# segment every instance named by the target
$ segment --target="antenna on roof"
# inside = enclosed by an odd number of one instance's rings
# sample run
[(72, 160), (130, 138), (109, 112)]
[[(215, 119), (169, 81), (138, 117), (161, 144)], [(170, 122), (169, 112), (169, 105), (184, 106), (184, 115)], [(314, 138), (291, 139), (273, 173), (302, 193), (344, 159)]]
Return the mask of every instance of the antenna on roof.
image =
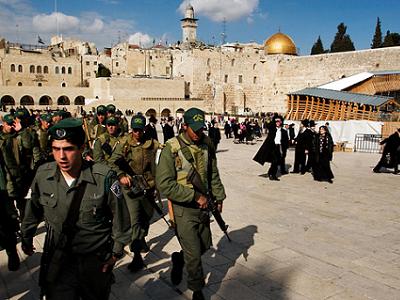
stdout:
[(226, 42), (226, 36), (227, 38), (226, 29), (226, 18), (224, 17), (222, 25), (223, 25), (223, 30), (221, 34), (221, 40), (223, 46)]

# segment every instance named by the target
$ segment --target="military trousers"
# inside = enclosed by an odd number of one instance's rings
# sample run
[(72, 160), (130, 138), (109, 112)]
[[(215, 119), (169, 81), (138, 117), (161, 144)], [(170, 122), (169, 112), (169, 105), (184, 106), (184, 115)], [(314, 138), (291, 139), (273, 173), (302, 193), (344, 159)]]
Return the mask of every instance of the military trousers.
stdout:
[(129, 212), (131, 225), (131, 241), (130, 250), (135, 253), (139, 252), (143, 249), (144, 239), (148, 234), (150, 223), (153, 213), (153, 208), (150, 203), (146, 195), (133, 196), (129, 192), (130, 190), (126, 188), (123, 188), (124, 197), (126, 202), (127, 207)]
[(208, 217), (204, 218), (204, 212), (197, 208), (193, 208), (183, 207), (179, 205), (173, 205), (177, 236), (183, 251), (186, 270), (187, 272), (187, 287), (193, 291), (200, 291), (204, 286), (204, 274), (202, 266), (201, 256), (211, 247), (212, 242), (211, 237), (210, 222)]
[(111, 290), (111, 286), (114, 281), (114, 276), (111, 270), (103, 274), (102, 269), (104, 262), (95, 254), (76, 255), (69, 254), (64, 262), (56, 281), (48, 284), (46, 288), (46, 300), (54, 300), (104, 300), (108, 300)]

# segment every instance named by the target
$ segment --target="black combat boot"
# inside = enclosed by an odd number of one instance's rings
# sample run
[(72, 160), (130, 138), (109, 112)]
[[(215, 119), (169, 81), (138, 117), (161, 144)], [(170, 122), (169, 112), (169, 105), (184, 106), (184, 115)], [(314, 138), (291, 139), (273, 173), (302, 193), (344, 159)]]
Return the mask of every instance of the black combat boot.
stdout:
[(138, 253), (134, 253), (134, 256), (131, 263), (128, 265), (128, 269), (132, 272), (137, 272), (145, 267), (145, 265), (144, 263), (141, 255), (140, 252), (136, 252)]
[(181, 252), (173, 252), (171, 258), (172, 262), (171, 279), (172, 284), (177, 285), (179, 285), (182, 280), (183, 267), (184, 265), (183, 251), (179, 251)]
[(8, 270), (11, 271), (16, 271), (19, 269), (20, 265), (20, 260), (16, 249), (14, 248), (15, 249), (7, 250), (6, 252), (8, 256)]
[(199, 291), (194, 291), (192, 296), (192, 300), (203, 300), (205, 299), (203, 294), (201, 290)]

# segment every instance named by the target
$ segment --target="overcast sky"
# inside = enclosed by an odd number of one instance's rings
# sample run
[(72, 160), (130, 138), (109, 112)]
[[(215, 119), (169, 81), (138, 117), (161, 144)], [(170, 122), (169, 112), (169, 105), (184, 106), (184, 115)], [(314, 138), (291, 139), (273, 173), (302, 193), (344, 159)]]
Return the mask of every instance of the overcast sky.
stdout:
[(302, 55), (307, 55), (319, 35), (325, 48), (329, 48), (337, 31), (337, 24), (344, 22), (357, 50), (370, 48), (377, 17), (381, 19), (382, 31), (400, 32), (400, 0), (189, 0), (79, 0), (0, 0), (0, 35), (12, 42), (31, 43), (36, 44), (39, 35), (44, 42), (49, 43), (51, 37), (58, 32), (66, 37), (72, 37), (94, 42), (99, 49), (110, 46), (119, 41), (128, 40), (133, 43), (149, 46), (155, 41), (169, 44), (181, 40), (180, 20), (183, 16), (184, 9), (189, 1), (193, 5), (198, 22), (198, 38), (204, 42), (220, 45), (221, 35), (224, 31), (223, 20), (226, 20), (226, 42), (240, 42), (244, 43), (252, 41), (262, 43), (270, 36), (279, 31), (288, 34), (294, 40)]

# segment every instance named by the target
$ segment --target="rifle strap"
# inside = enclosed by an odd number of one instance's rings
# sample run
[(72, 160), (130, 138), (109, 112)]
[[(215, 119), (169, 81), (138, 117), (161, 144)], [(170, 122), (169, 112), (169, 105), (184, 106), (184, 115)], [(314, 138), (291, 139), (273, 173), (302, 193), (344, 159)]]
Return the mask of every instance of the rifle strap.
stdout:
[(178, 136), (176, 137), (178, 141), (181, 148), (182, 153), (185, 158), (190, 164), (194, 165), (194, 159), (192, 154), (191, 153), (189, 148), (182, 139)]

